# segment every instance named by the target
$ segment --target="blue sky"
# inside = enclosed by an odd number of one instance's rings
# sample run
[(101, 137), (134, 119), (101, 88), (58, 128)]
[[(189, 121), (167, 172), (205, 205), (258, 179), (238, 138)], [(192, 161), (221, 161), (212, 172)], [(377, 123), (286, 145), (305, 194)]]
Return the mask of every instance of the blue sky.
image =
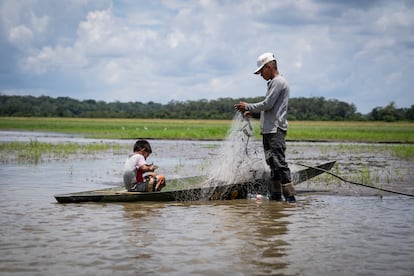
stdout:
[(256, 68), (256, 59), (263, 52), (274, 52), (279, 64), (280, 73), (286, 77), (291, 87), (291, 97), (323, 97), (355, 104), (358, 112), (367, 113), (377, 106), (385, 106), (393, 101), (397, 107), (409, 107), (414, 104), (414, 1), (367, 1), (289, 0), (267, 1), (215, 1), (211, 0), (189, 1), (178, 0), (152, 1), (122, 0), (118, 1), (100, 0), (0, 0), (0, 95), (66, 96), (81, 100), (88, 99), (125, 102), (132, 101), (167, 103), (172, 100), (180, 101), (206, 99), (252, 97), (265, 95), (265, 81), (252, 73)]

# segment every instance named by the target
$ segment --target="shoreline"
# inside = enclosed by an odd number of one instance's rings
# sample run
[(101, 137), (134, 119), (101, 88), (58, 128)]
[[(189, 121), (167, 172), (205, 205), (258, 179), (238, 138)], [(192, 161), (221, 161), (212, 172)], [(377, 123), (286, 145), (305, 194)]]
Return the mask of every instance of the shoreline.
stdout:
[[(220, 138), (185, 138), (179, 137), (173, 138), (151, 137), (133, 137), (129, 138), (123, 137), (118, 138), (104, 137), (87, 137), (82, 133), (74, 133), (62, 132), (50, 131), (28, 130), (8, 130), (0, 129), (0, 133), (21, 134), (28, 134), (25, 136), (29, 136), (29, 134), (35, 134), (34, 138), (41, 136), (42, 137), (52, 137), (73, 138), (77, 138), (91, 140), (104, 140), (109, 141), (114, 140), (127, 141), (132, 140), (143, 139), (155, 141), (183, 141), (206, 142), (222, 142), (226, 140), (226, 138), (218, 139)], [(400, 145), (405, 144), (410, 145), (414, 145), (414, 141), (390, 141), (386, 140), (384, 141), (378, 140), (380, 141), (345, 139), (288, 139), (287, 137), (286, 142), (293, 143), (332, 143), (363, 144), (393, 144)], [(0, 142), (8, 142), (2, 139), (0, 134)]]

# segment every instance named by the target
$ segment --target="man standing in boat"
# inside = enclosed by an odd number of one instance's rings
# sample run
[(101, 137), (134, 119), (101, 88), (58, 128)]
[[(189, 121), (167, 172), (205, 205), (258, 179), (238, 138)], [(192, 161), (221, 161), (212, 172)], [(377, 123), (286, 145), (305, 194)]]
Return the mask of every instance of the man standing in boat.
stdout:
[(291, 178), (291, 172), (285, 159), (286, 144), (285, 139), (288, 127), (287, 116), (288, 103), (290, 88), (285, 78), (279, 74), (276, 60), (273, 53), (265, 53), (260, 55), (257, 61), (257, 68), (254, 74), (260, 74), (267, 83), (267, 92), (264, 100), (256, 103), (251, 103), (241, 102), (234, 105), (235, 109), (242, 112), (247, 116), (252, 116), (252, 113), (260, 113), (260, 126), (266, 162), (269, 166), (271, 170), (271, 179), (269, 185), (270, 198), (273, 200), (282, 200), (282, 192), (287, 202), (295, 202), (295, 190)]

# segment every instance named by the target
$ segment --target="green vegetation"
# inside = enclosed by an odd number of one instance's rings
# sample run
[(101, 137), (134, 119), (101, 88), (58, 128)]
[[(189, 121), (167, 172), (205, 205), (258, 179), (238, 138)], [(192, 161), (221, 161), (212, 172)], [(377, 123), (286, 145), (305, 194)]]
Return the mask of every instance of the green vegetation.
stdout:
[[(126, 139), (140, 138), (163, 139), (186, 139), (207, 140), (224, 139), (231, 126), (231, 120), (190, 120), (148, 119), (98, 119), (76, 118), (44, 118), (0, 117), (0, 130), (40, 131), (79, 134), (89, 138), (103, 138)], [(358, 142), (383, 142), (406, 143), (414, 143), (414, 123), (408, 122), (396, 122), (392, 123), (380, 122), (338, 122), (295, 121), (290, 122), (287, 139), (293, 141), (323, 141)], [(258, 120), (253, 120), (256, 138), (260, 139)]]
[[(146, 120), (140, 119), (91, 119), (69, 118), (0, 118), (0, 130), (40, 131), (47, 132), (59, 132), (84, 135), (92, 138), (125, 138), (132, 139), (136, 138), (169, 139), (224, 139), (231, 125), (231, 121), (225, 120), (164, 120), (150, 119)], [(370, 152), (387, 152), (401, 159), (410, 159), (414, 157), (414, 123), (343, 122), (306, 122), (300, 121), (291, 123), (288, 133), (288, 140), (305, 141), (388, 142), (394, 142), (398, 144), (360, 144), (350, 143), (328, 144), (324, 147), (325, 153), (332, 151), (345, 154), (349, 152), (357, 153)], [(1, 163), (17, 162), (22, 163), (38, 163), (43, 160), (64, 159), (80, 154), (85, 155), (92, 155), (110, 151), (114, 154), (120, 154), (126, 150), (123, 145), (103, 141), (102, 143), (62, 143), (56, 144), (40, 142), (33, 140), (29, 142), (8, 142), (0, 143)], [(253, 122), (256, 138), (260, 139), (257, 120)], [(367, 172), (363, 171), (360, 176), (366, 183), (370, 177)]]
[(83, 154), (98, 154), (110, 150), (116, 153), (121, 153), (121, 149), (119, 144), (97, 143), (80, 144), (78, 143), (64, 143), (56, 144), (39, 142), (35, 140), (28, 142), (18, 142), (0, 143), (0, 148), (1, 156), (0, 163), (6, 163), (10, 162), (9, 158), (14, 158), (17, 160), (12, 160), (21, 163), (40, 163), (45, 156), (49, 156), (54, 159), (67, 159), (70, 155)]
[(385, 142), (408, 143), (414, 143), (414, 123), (406, 122), (397, 122), (393, 123), (383, 122), (324, 122), (295, 121), (290, 122), (287, 139), (292, 140), (323, 141), (330, 141), (365, 142)]
[[(342, 144), (335, 145), (333, 150), (339, 153), (345, 154), (351, 152), (355, 154), (359, 153), (368, 152), (378, 153), (379, 152), (384, 152), (384, 154), (390, 154), (400, 159), (409, 159), (414, 157), (414, 144), (380, 144), (382, 145), (376, 144), (363, 144), (344, 143), (340, 143)], [(326, 152), (330, 151), (329, 147), (325, 148)]]
[[(0, 163), (25, 163), (36, 164), (46, 160), (63, 160), (72, 157), (78, 157), (79, 154), (83, 156), (89, 156), (102, 155), (103, 152), (107, 153), (110, 152), (116, 155), (123, 154), (130, 149), (130, 145), (122, 145), (114, 143), (90, 143), (86, 144), (76, 143), (62, 143), (56, 144), (34, 141), (27, 142), (12, 142), (0, 143)], [(375, 153), (382, 152), (387, 155), (390, 153), (400, 159), (409, 159), (414, 158), (414, 145), (410, 144), (384, 144), (380, 145), (352, 144), (345, 143), (337, 145), (326, 144), (325, 151), (347, 154), (351, 152), (355, 154), (371, 152)], [(357, 181), (361, 181), (364, 183), (370, 183), (371, 179), (370, 172), (367, 168), (363, 168), (359, 174)], [(177, 170), (183, 169), (181, 161), (177, 166)]]
[[(0, 95), (0, 116), (13, 117), (57, 117), (90, 118), (120, 118), (173, 119), (232, 119), (234, 115), (233, 105), (239, 101), (256, 102), (262, 101), (264, 97), (242, 98), (235, 99), (229, 98), (220, 98), (216, 100), (181, 101), (172, 101), (166, 104), (162, 104), (151, 102), (146, 103), (138, 102), (115, 102), (107, 103), (102, 101), (88, 100), (80, 101), (66, 97), (53, 98), (46, 96), (35, 97), (31, 96), (14, 96)], [(393, 101), (385, 107), (376, 107), (369, 114), (363, 115), (357, 112), (355, 105), (333, 99), (326, 99), (322, 97), (307, 98), (290, 98), (288, 120), (343, 121), (414, 121), (414, 104), (409, 108), (395, 108)]]
[(395, 145), (391, 150), (393, 151), (394, 155), (398, 157), (398, 158), (407, 159), (413, 157), (414, 157), (414, 147), (413, 145), (409, 145), (405, 144), (403, 145)]
[(196, 139), (198, 140), (207, 139), (211, 140), (216, 139), (224, 139), (232, 122), (228, 120), (175, 120), (143, 119), (97, 119), (75, 118), (42, 118), (0, 117), (0, 130), (15, 130), (56, 132), (76, 134), (81, 134), (89, 138), (114, 138), (118, 139), (129, 138), (178, 139)]

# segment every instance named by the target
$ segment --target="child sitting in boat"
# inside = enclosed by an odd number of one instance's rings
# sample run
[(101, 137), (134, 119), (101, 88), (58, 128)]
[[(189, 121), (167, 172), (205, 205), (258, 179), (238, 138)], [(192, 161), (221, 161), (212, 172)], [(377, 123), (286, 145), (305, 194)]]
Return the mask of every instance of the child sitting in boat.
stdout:
[(123, 179), (125, 187), (128, 191), (133, 192), (151, 192), (160, 191), (165, 185), (165, 177), (161, 175), (156, 175), (154, 172), (157, 166), (146, 164), (146, 160), (152, 152), (151, 146), (148, 141), (141, 139), (136, 141), (133, 149), (133, 153), (129, 154), (127, 159), (125, 162), (123, 172)]

